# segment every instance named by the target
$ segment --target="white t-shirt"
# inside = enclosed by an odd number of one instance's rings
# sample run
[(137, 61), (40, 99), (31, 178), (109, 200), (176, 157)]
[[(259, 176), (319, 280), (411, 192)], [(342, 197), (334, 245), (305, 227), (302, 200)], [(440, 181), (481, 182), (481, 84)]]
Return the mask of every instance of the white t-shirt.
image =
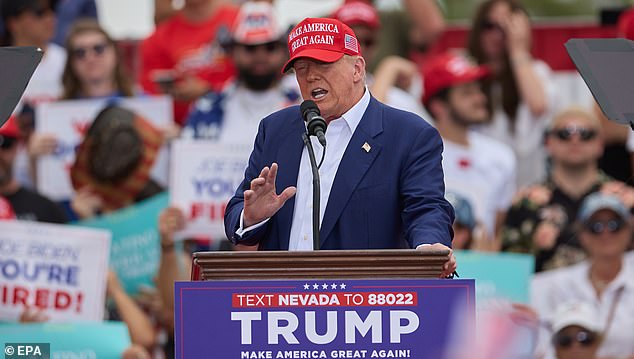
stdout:
[(442, 163), (446, 188), (446, 192), (453, 192), (461, 195), (468, 199), (474, 209), (476, 219), (485, 225), (490, 235), (494, 235), (496, 214), (499, 211), (505, 211), (510, 207), (513, 196), (516, 190), (516, 160), (512, 150), (506, 145), (474, 131), (469, 131), (468, 136), (469, 146), (465, 146), (445, 140)]
[[(604, 333), (605, 337), (603, 342), (599, 348), (597, 357), (625, 358), (634, 355), (634, 262), (630, 254), (629, 258), (625, 257), (622, 268), (618, 275), (606, 288), (601, 299), (597, 298), (596, 293), (589, 279), (590, 263), (586, 261), (567, 267), (539, 273), (534, 276), (531, 285), (531, 304), (539, 315), (541, 321), (551, 324), (555, 312), (559, 305), (570, 302), (584, 302), (593, 306), (598, 314), (600, 328), (605, 328), (611, 311), (614, 305), (614, 314), (608, 332)], [(554, 359), (554, 350), (550, 345), (550, 338), (552, 334), (544, 330), (540, 333), (539, 346), (540, 351), (545, 352), (547, 359)]]
[(282, 89), (282, 84), (266, 91), (256, 92), (241, 86), (236, 87), (226, 99), (224, 118), (219, 138), (219, 143), (235, 143), (253, 145), (258, 129), (259, 122), (264, 118), (274, 112), (295, 103), (290, 103), (288, 98)]
[(482, 126), (478, 129), (483, 133), (505, 143), (514, 150), (518, 164), (517, 173), (517, 185), (521, 187), (542, 182), (546, 173), (546, 153), (543, 143), (544, 133), (558, 107), (557, 85), (553, 80), (552, 71), (547, 64), (536, 59), (533, 63), (535, 72), (542, 82), (545, 90), (548, 110), (539, 118), (532, 115), (526, 103), (522, 102), (518, 106), (514, 132), (508, 117), (501, 107), (495, 110), (491, 123)]

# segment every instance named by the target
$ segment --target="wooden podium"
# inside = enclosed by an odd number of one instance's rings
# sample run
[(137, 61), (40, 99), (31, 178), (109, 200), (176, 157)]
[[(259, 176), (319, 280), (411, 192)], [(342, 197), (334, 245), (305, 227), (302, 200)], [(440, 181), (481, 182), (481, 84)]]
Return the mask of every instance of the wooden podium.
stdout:
[(448, 258), (449, 251), (426, 252), (415, 250), (325, 250), (298, 252), (281, 251), (225, 252), (198, 252), (193, 255), (192, 281), (175, 283), (175, 358), (182, 359), (214, 357), (221, 358), (396, 358), (435, 359), (446, 357), (452, 347), (455, 326), (470, 336), (474, 334), (475, 288), (473, 280), (438, 280), (442, 266)]
[(343, 278), (352, 279), (368, 278), (377, 279), (411, 279), (438, 278), (442, 270), (442, 266), (448, 259), (449, 251), (441, 250), (430, 252), (409, 249), (395, 250), (331, 250), (309, 251), (266, 251), (200, 252), (194, 253), (191, 279), (195, 281), (226, 280), (298, 279), (339, 279)]

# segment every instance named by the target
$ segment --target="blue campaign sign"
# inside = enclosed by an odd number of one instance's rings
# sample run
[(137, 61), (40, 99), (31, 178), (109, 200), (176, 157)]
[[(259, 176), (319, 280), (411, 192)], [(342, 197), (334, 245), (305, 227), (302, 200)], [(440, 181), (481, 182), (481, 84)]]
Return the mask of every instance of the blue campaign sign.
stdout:
[(460, 323), (461, 328), (473, 326), (475, 306), (474, 280), (294, 280), (290, 281), (233, 281), (179, 282), (175, 284), (175, 327), (176, 359), (209, 357), (211, 350), (217, 358), (399, 358), (436, 359), (444, 357), (453, 334), (452, 324)]
[(531, 255), (515, 253), (492, 253), (469, 251), (455, 251), (459, 274), (463, 278), (476, 279), (476, 297), (478, 305), (486, 303), (488, 299), (504, 299), (520, 303), (528, 303), (529, 295), (528, 291), (530, 279), (534, 272), (534, 257)]
[(61, 324), (45, 323), (4, 323), (0, 324), (0, 348), (4, 348), (6, 343), (50, 343), (50, 358), (120, 358), (122, 353), (130, 344), (128, 330), (123, 322), (104, 322), (102, 323), (65, 323)]
[(137, 294), (141, 286), (153, 286), (153, 279), (158, 269), (160, 257), (160, 240), (158, 230), (158, 217), (161, 211), (168, 206), (168, 193), (161, 193), (147, 200), (113, 213), (94, 219), (78, 222), (78, 225), (96, 228), (109, 229), (112, 233), (112, 239), (110, 253), (110, 266), (115, 270), (127, 293), (132, 295)]

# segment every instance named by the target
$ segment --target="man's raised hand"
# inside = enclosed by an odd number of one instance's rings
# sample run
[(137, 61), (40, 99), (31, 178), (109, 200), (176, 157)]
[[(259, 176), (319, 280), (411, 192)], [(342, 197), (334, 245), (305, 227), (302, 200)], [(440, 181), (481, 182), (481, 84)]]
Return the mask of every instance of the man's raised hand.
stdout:
[(251, 185), (249, 190), (244, 191), (244, 212), (243, 221), (244, 229), (261, 222), (273, 216), (284, 204), (289, 199), (296, 193), (296, 187), (291, 186), (285, 189), (277, 196), (275, 184), (278, 168), (277, 163), (273, 163), (270, 168), (264, 167), (259, 176), (251, 181)]

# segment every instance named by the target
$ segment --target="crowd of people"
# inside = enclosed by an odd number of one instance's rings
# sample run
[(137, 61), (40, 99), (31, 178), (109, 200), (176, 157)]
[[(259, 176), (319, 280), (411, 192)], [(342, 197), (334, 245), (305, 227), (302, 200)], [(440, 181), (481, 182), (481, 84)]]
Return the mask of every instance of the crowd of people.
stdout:
[[(413, 113), (436, 128), (443, 141), (442, 165), (447, 200), (455, 210), (453, 249), (533, 254), (536, 273), (531, 284), (531, 300), (527, 308), (539, 337), (533, 350), (535, 358), (579, 358), (634, 359), (634, 245), (631, 213), (634, 202), (632, 171), (634, 138), (628, 130), (607, 120), (596, 105), (564, 103), (559, 99), (561, 92), (547, 63), (532, 56), (531, 19), (519, 0), (486, 0), (477, 8), (464, 49), (430, 51), (447, 26), (435, 0), (403, 1), (404, 11), (379, 11), (370, 0), (346, 0), (331, 13), (313, 15), (334, 18), (352, 28), (369, 69), (365, 86), (374, 98), (390, 106)], [(252, 146), (261, 120), (273, 112), (302, 102), (302, 93), (293, 72), (280, 72), (289, 57), (288, 30), (276, 17), (272, 1), (185, 0), (182, 9), (172, 9), (172, 1), (156, 0), (156, 31), (139, 43), (138, 73), (129, 73), (117, 43), (99, 24), (94, 1), (0, 0), (4, 46), (40, 46), (45, 54), (13, 115), (0, 129), (0, 220), (21, 220), (65, 224), (114, 212), (170, 189), (151, 175), (151, 168), (161, 148), (167, 148), (175, 138)], [(192, 250), (211, 247), (229, 250), (258, 250), (258, 245), (204, 242), (197, 238), (178, 243), (174, 235), (187, 224), (184, 209), (172, 206), (165, 208), (156, 220), (161, 242), (160, 266), (156, 274), (156, 291), (143, 301), (126, 293), (112, 270), (107, 278), (108, 318), (126, 323), (133, 346), (123, 354), (128, 358), (169, 358), (174, 356), (173, 281), (189, 279)], [(53, 200), (38, 193), (38, 160), (57, 151), (59, 138), (36, 130), (48, 118), (35, 110), (39, 104), (57, 100), (105, 99), (110, 105), (100, 112), (86, 131), (68, 175), (75, 192), (71, 199)], [(159, 128), (132, 111), (117, 105), (117, 99), (167, 94), (174, 102), (173, 124)], [(25, 308), (19, 320), (26, 322), (47, 321), (46, 312)], [(618, 26), (622, 36), (633, 36), (634, 16), (626, 12)], [(415, 61), (411, 54), (423, 55), (423, 62)]]

